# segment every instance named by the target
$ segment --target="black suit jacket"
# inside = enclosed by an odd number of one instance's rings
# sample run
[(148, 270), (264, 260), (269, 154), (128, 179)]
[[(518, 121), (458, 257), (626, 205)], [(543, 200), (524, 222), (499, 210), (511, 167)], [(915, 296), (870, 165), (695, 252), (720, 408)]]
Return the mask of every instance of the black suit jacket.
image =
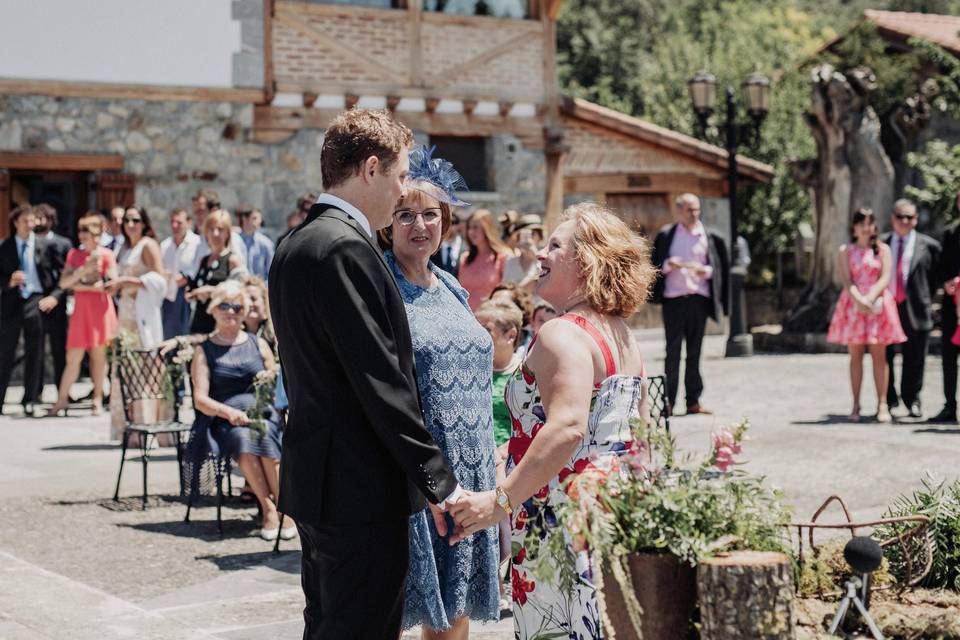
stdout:
[[(914, 250), (909, 267), (905, 290), (906, 314), (913, 331), (930, 331), (933, 327), (933, 317), (931, 307), (932, 299), (935, 292), (941, 285), (940, 279), (941, 245), (935, 239), (917, 232)], [(883, 235), (881, 240), (892, 247), (893, 233)], [(897, 268), (894, 262), (893, 271)]]
[(455, 277), (457, 277), (459, 268), (459, 255), (454, 255), (451, 251), (449, 257), (445, 255), (444, 247), (441, 244), (441, 248), (434, 254), (430, 258), (431, 262)]
[[(707, 229), (709, 263), (713, 268), (713, 274), (710, 284), (710, 294), (711, 310), (710, 317), (717, 321), (728, 312), (728, 303), (726, 293), (726, 283), (729, 276), (729, 262), (727, 249), (723, 238), (711, 230)], [(658, 272), (653, 292), (653, 302), (662, 304), (665, 285), (665, 280), (662, 270), (664, 264), (670, 256), (669, 252), (678, 224), (665, 225), (655, 237), (652, 258)]]
[(404, 304), (393, 277), (371, 237), (345, 213), (328, 205), (314, 205), (305, 221), (280, 243), (271, 268), (270, 302), (290, 406), (282, 445), (280, 510), (307, 524), (363, 524), (407, 517), (425, 507), (424, 495), (436, 503), (450, 495), (457, 483), (452, 468), (424, 426), (414, 372), (411, 338)]
[[(54, 312), (65, 314), (65, 293), (59, 286), (59, 280), (64, 266), (66, 254), (70, 247), (68, 241), (64, 252), (62, 244), (47, 238), (35, 237), (34, 258), (43, 295), (54, 295), (60, 302)], [(14, 317), (22, 313), (23, 303), (19, 287), (8, 287), (13, 272), (20, 270), (20, 264), (15, 235), (11, 235), (0, 244), (0, 322), (4, 318)]]

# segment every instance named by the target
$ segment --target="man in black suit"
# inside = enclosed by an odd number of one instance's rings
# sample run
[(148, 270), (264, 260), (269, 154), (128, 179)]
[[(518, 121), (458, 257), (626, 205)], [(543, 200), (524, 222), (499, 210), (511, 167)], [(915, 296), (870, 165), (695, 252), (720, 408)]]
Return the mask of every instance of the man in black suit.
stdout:
[(390, 224), (394, 208), (402, 196), (413, 134), (382, 111), (355, 109), (339, 115), (326, 131), (320, 158), (325, 189), (306, 219), (279, 244), (271, 270), (270, 298), (289, 405), (281, 463), (280, 511), (295, 518), (302, 542), (302, 585), (306, 598), (304, 639), (358, 638), (394, 640), (400, 635), (404, 583), (409, 561), (408, 516), (423, 509), (428, 498), (439, 533), (447, 532), (442, 509), (459, 497), (460, 490), (449, 463), (424, 427), (415, 378), (410, 334), (404, 305), (393, 277), (377, 247), (373, 233)]
[[(957, 286), (957, 278), (960, 274), (960, 223), (955, 222), (945, 229), (941, 242), (942, 249), (941, 264), (941, 279), (944, 289), (944, 294), (941, 310), (941, 355), (945, 404), (942, 410), (927, 421), (937, 423), (957, 423), (957, 359), (960, 349), (951, 340), (957, 328), (958, 322), (954, 297)], [(957, 208), (960, 212), (960, 191), (957, 195)]]
[[(889, 287), (897, 304), (901, 325), (907, 337), (907, 343), (888, 346), (886, 353), (889, 370), (887, 402), (892, 410), (902, 400), (910, 417), (917, 418), (922, 416), (920, 393), (923, 383), (924, 364), (927, 353), (929, 333), (933, 326), (931, 307), (932, 297), (939, 284), (940, 244), (935, 240), (915, 230), (918, 220), (916, 207), (909, 199), (896, 200), (891, 220), (892, 233), (885, 234), (881, 239), (891, 247), (893, 265)], [(895, 386), (894, 355), (898, 349), (902, 352), (902, 370), (899, 398)]]
[[(67, 255), (72, 247), (71, 240), (54, 232), (58, 225), (58, 219), (56, 209), (45, 202), (35, 207), (36, 221), (34, 232), (38, 238), (43, 239), (47, 247), (41, 263), (42, 279), (45, 283), (45, 293), (47, 298), (52, 297), (56, 304), (51, 307), (52, 301), (41, 301), (40, 308), (43, 313), (44, 334), (49, 342), (54, 371), (53, 384), (58, 387), (66, 364), (66, 345), (68, 328), (67, 293), (59, 287), (59, 281), (65, 265)], [(41, 374), (41, 390), (45, 381)]]
[(455, 211), (451, 215), (451, 223), (447, 233), (442, 240), (439, 250), (429, 258), (432, 262), (455, 277), (458, 275), (459, 265), (459, 260), (463, 247), (463, 221)]
[(46, 242), (33, 232), (36, 220), (33, 206), (19, 206), (11, 213), (10, 217), (13, 234), (0, 244), (0, 412), (13, 368), (17, 344), (22, 333), (24, 341), (24, 394), (21, 401), (26, 415), (33, 415), (35, 405), (40, 399), (43, 350), (43, 316), (58, 304), (56, 297), (49, 295), (56, 285), (51, 279), (52, 274), (48, 266), (49, 259)]
[(729, 270), (726, 246), (722, 238), (715, 233), (706, 229), (700, 220), (701, 210), (699, 197), (687, 192), (676, 199), (674, 211), (675, 223), (661, 229), (654, 240), (653, 261), (659, 271), (653, 294), (653, 301), (662, 304), (663, 321), (666, 335), (666, 353), (665, 368), (668, 398), (672, 411), (678, 394), (681, 345), (686, 341), (686, 356), (684, 380), (687, 414), (712, 413), (699, 402), (704, 387), (700, 370), (700, 355), (708, 316), (718, 322), (727, 309), (726, 282)]

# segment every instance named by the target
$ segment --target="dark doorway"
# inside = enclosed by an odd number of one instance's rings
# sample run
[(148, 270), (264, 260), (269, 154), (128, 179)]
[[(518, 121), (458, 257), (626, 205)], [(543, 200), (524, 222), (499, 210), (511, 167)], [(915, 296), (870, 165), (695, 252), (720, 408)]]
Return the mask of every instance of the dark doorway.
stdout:
[(76, 242), (76, 226), (75, 221), (85, 213), (93, 208), (90, 185), (91, 173), (83, 171), (58, 171), (12, 170), (10, 174), (11, 192), (15, 204), (22, 204), (21, 200), (34, 205), (46, 202), (56, 209), (59, 221), (55, 232)]

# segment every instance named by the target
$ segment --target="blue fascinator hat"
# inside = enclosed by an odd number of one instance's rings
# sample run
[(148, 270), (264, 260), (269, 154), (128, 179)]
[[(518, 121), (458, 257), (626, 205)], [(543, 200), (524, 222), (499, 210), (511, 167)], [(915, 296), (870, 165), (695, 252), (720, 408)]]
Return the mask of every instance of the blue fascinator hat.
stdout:
[(442, 202), (458, 207), (469, 206), (469, 203), (458, 198), (456, 192), (469, 191), (468, 187), (462, 176), (454, 169), (453, 164), (445, 159), (431, 157), (437, 146), (428, 147), (423, 145), (410, 153), (409, 158), (410, 165), (407, 180), (409, 187), (422, 192)]

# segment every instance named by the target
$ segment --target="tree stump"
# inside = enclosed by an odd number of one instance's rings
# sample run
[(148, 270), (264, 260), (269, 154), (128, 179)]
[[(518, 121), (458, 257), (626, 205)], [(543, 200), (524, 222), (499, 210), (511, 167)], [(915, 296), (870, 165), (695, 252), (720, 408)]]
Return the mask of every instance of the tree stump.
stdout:
[(730, 553), (699, 563), (697, 570), (697, 582), (701, 621), (701, 636), (703, 640), (783, 640), (794, 640), (796, 619), (794, 603), (793, 574), (788, 556), (782, 553), (744, 551)]

